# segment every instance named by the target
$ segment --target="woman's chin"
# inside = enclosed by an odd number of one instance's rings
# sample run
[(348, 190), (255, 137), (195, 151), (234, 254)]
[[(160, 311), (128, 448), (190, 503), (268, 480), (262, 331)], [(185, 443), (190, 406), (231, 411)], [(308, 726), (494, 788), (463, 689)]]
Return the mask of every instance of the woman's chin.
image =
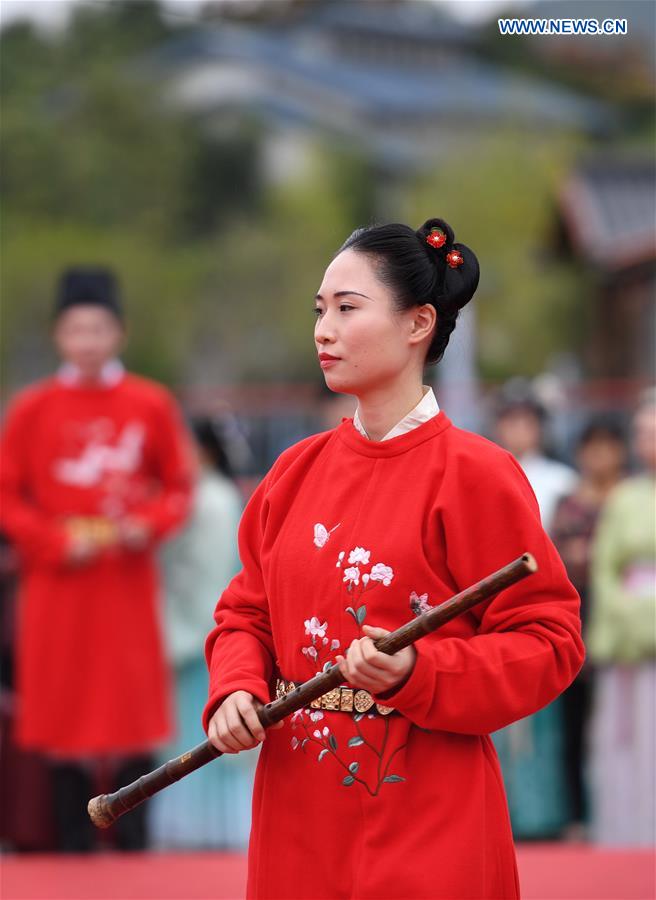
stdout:
[(323, 372), (326, 386), (331, 390), (338, 393), (354, 393), (353, 385), (350, 379), (343, 377), (331, 372), (329, 369)]

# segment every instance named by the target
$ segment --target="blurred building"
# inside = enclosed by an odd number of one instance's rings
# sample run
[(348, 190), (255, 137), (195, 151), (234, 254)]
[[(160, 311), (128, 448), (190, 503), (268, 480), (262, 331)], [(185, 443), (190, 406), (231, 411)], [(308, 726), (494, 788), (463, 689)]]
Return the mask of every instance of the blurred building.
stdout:
[(594, 295), (589, 298), (592, 306), (585, 362), (587, 373), (594, 378), (652, 380), (656, 362), (656, 220), (655, 215), (656, 181), (656, 165), (653, 158), (606, 154), (582, 162), (563, 183), (559, 198), (561, 252), (575, 258), (591, 271)]
[[(498, 34), (495, 15), (480, 25), (453, 20), (444, 5), (423, 0), (238, 0), (216, 3), (172, 4), (166, 28), (148, 4), (76, 2), (72, 28), (57, 52), (71, 57), (61, 73), (38, 44), (17, 44), (15, 58), (5, 52), (5, 67), (37, 78), (38, 64), (52, 67), (34, 110), (18, 90), (12, 97), (8, 176), (17, 178), (11, 209), (28, 218), (15, 232), (37, 234), (37, 247), (12, 248), (15, 274), (3, 278), (7, 298), (23, 319), (8, 347), (13, 382), (37, 375), (45, 352), (31, 325), (41, 306), (50, 251), (50, 222), (73, 222), (105, 254), (107, 234), (93, 235), (97, 225), (129, 226), (134, 255), (122, 243), (113, 246), (134, 292), (134, 307), (151, 310), (149, 297), (157, 295), (157, 321), (177, 323), (134, 348), (152, 315), (143, 313), (131, 345), (137, 359), (166, 368), (194, 388), (183, 399), (196, 412), (218, 410), (224, 402), (239, 412), (255, 456), (242, 474), (262, 473), (288, 444), (325, 426), (313, 385), (272, 384), (219, 386), (262, 370), (252, 360), (269, 353), (281, 379), (289, 355), (283, 331), (226, 320), (216, 297), (229, 297), (234, 307), (251, 303), (250, 259), (235, 261), (234, 272), (214, 271), (206, 284), (191, 273), (178, 281), (169, 274), (187, 267), (176, 245), (165, 243), (166, 275), (158, 276), (157, 257), (143, 252), (161, 237), (151, 224), (154, 211), (176, 241), (193, 239), (192, 258), (205, 239), (222, 239), (237, 217), (258, 209), (246, 201), (267, 194), (262, 181), (285, 184), (302, 176), (320, 148), (341, 162), (340, 148), (357, 154), (356, 177), (367, 183), (356, 221), (396, 216), (419, 171), (457, 158), (462, 149), (485, 153), (483, 138), (505, 131), (530, 160), (561, 144), (585, 152), (611, 134), (614, 144), (647, 145), (653, 116), (623, 101), (653, 96), (653, 5), (635, 0), (595, 0), (593, 16), (624, 15), (629, 19), (629, 36), (573, 39), (505, 38)], [(653, 181), (648, 162), (606, 160), (579, 166), (564, 184), (554, 217), (560, 233), (559, 252), (593, 274), (594, 289), (580, 307), (594, 313), (585, 329), (586, 357), (583, 366), (571, 354), (550, 368), (566, 386), (560, 417), (569, 414), (565, 435), (574, 434), (583, 409), (618, 409), (634, 401), (634, 387), (618, 388), (618, 382), (653, 372), (654, 278)], [(477, 380), (477, 314), (475, 303), (466, 308), (437, 375), (439, 403), (463, 427), (478, 428), (483, 387)], [(560, 1), (510, 5), (508, 15), (560, 17)], [(144, 43), (116, 37), (139, 32), (140, 12), (151, 17), (152, 36)], [(168, 161), (150, 182), (152, 148), (161, 146)], [(570, 0), (566, 16), (590, 16), (589, 0)], [(492, 262), (485, 271), (490, 295), (498, 291)], [(192, 150), (177, 164), (179, 134)], [(58, 134), (46, 127), (32, 137), (32, 124), (52, 121)], [(171, 120), (179, 130), (150, 129), (152, 123)], [(249, 359), (239, 346), (239, 334), (249, 334)], [(30, 186), (50, 191), (43, 202), (31, 196)], [(176, 346), (189, 342), (183, 371)], [(61, 204), (59, 197), (85, 197), (85, 204)], [(137, 103), (120, 116), (124, 93)], [(107, 115), (105, 73), (114, 104)], [(70, 179), (85, 190), (67, 190), (66, 160)], [(583, 380), (589, 375), (605, 379), (601, 387)], [(181, 303), (189, 304), (189, 316), (176, 314)], [(345, 180), (340, 193), (348, 197), (352, 182)], [(285, 290), (268, 285), (267, 298)], [(218, 385), (206, 391), (207, 372)], [(62, 248), (71, 254), (64, 227)], [(134, 121), (147, 123), (139, 136)], [(200, 320), (195, 331), (185, 323)]]
[[(219, 17), (170, 41), (148, 57), (144, 70), (165, 85), (169, 101), (200, 118), (208, 132), (220, 136), (243, 127), (244, 122), (257, 121), (264, 138), (260, 149), (264, 179), (274, 183), (296, 180), (313, 162), (317, 147), (326, 144), (356, 151), (369, 161), (375, 175), (374, 213), (382, 219), (395, 214), (409, 181), (441, 157), (448, 159), (504, 127), (520, 130), (524, 141), (541, 145), (547, 136), (583, 134), (594, 139), (616, 128), (616, 115), (600, 102), (486, 59), (481, 31), (453, 20), (436, 4), (411, 0), (354, 2), (315, 0), (309, 3), (264, 5), (262, 17), (249, 21), (225, 18), (225, 8), (216, 7)], [(478, 427), (475, 311), (468, 310), (457, 336), (458, 348), (447, 355), (439, 370), (440, 396), (461, 427)]]
[(300, 5), (274, 22), (244, 24), (227, 21), (204, 26), (168, 43), (149, 58), (147, 67), (159, 79), (168, 79), (170, 99), (203, 118), (210, 130), (225, 131), (232, 118), (255, 117), (267, 128), (265, 158), (269, 177), (278, 180), (297, 176), (310, 150), (322, 136), (362, 149), (384, 173), (402, 175), (434, 162), (437, 155), (451, 153), (463, 144), (506, 125), (521, 127), (526, 139), (543, 137), (545, 132), (561, 131), (599, 135), (614, 126), (614, 117), (602, 103), (482, 60), (476, 30), (447, 18), (443, 9), (427, 2), (316, 2)]

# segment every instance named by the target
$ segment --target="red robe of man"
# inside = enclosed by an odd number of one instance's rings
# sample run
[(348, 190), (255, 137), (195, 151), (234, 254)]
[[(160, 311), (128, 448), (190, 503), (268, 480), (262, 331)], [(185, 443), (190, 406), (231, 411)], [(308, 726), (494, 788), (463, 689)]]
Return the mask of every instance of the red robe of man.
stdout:
[[(22, 745), (66, 758), (108, 753), (123, 754), (146, 751), (168, 736), (170, 728), (168, 681), (160, 634), (157, 573), (153, 553), (155, 542), (186, 518), (190, 495), (191, 457), (179, 415), (170, 394), (157, 384), (119, 371), (116, 377), (90, 388), (55, 377), (23, 391), (8, 412), (1, 443), (0, 526), (18, 547), (22, 562), (17, 643), (17, 705), (16, 740)], [(147, 548), (135, 552), (111, 543), (87, 564), (74, 565), (66, 560), (71, 525), (103, 539), (117, 522), (128, 516), (147, 524), (152, 532)]]
[(337, 429), (304, 440), (283, 453), (252, 497), (242, 519), (239, 538), (243, 568), (222, 594), (207, 647), (211, 691), (204, 718), (205, 726), (224, 697), (241, 688), (267, 703), (275, 670), (288, 682), (306, 681), (360, 635), (362, 622), (394, 630), (428, 605), (435, 605), (527, 552), (534, 554), (540, 571), (418, 642), (416, 664), (407, 682), (379, 702), (396, 712), (382, 716), (374, 709), (353, 712), (311, 708), (292, 715), (282, 729), (268, 732), (258, 761), (249, 860), (249, 898), (296, 898), (510, 900), (519, 896), (513, 844), (500, 769), (489, 733), (546, 705), (572, 681), (582, 662), (578, 597), (541, 523), (534, 495), (518, 464), (503, 450), (477, 436), (453, 427), (443, 412), (408, 432), (378, 443), (364, 438), (347, 418)]

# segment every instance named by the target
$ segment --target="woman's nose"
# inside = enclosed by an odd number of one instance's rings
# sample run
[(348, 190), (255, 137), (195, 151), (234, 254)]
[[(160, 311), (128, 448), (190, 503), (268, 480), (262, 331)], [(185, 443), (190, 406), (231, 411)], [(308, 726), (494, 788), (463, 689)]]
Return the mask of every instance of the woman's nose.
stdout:
[(321, 318), (317, 319), (315, 330), (315, 339), (321, 343), (334, 341), (335, 337), (334, 329), (329, 318), (327, 313), (325, 313)]

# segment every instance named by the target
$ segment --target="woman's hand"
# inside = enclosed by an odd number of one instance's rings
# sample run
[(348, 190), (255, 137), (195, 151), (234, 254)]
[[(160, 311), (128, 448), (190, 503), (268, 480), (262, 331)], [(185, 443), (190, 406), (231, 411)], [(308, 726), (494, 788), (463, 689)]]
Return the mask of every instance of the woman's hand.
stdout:
[[(213, 746), (223, 753), (237, 753), (254, 747), (265, 739), (265, 730), (257, 716), (253, 694), (241, 690), (229, 695), (221, 704), (210, 720), (208, 730), (208, 737)], [(280, 722), (270, 727), (279, 728), (285, 723)]]
[(373, 694), (380, 694), (391, 691), (407, 679), (413, 670), (416, 658), (416, 650), (411, 646), (403, 649), (392, 655), (383, 654), (375, 648), (374, 641), (391, 633), (381, 628), (364, 625), (365, 637), (353, 640), (345, 657), (338, 655), (336, 659), (344, 679), (353, 687), (366, 689)]

